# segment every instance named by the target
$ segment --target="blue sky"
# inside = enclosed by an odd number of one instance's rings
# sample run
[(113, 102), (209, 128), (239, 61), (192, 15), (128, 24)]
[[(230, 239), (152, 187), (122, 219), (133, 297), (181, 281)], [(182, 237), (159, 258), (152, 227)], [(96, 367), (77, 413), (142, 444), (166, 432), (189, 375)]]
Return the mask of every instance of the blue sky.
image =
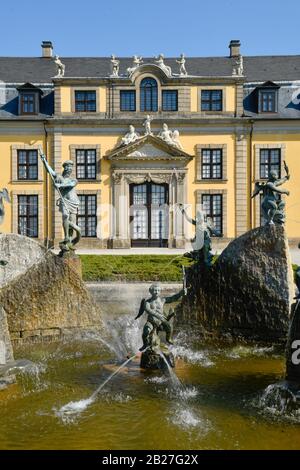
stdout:
[(81, 2), (67, 0), (33, 1), (15, 0), (10, 2), (1, 2), (0, 56), (39, 56), (41, 40), (51, 40), (54, 44), (56, 53), (62, 56), (107, 56), (113, 53), (119, 56), (130, 56), (137, 54), (152, 56), (162, 52), (167, 56), (178, 56), (182, 51), (188, 56), (224, 56), (228, 54), (228, 46), (230, 39), (240, 39), (242, 43), (242, 51), (244, 55), (265, 55), (300, 54), (299, 30), (300, 18), (300, 0), (251, 0), (246, 2), (241, 0), (123, 0), (85, 0)]

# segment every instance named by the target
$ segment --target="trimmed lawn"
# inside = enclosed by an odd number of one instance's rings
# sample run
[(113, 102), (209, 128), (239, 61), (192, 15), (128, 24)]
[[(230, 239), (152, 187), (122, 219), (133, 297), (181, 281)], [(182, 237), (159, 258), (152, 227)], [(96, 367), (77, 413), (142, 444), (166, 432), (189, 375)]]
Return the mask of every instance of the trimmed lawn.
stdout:
[(187, 266), (191, 263), (189, 260), (181, 255), (177, 256), (171, 255), (104, 255), (80, 255), (82, 263), (83, 281), (116, 281), (120, 282), (131, 281), (150, 281), (173, 282), (181, 282), (182, 278), (182, 265)]
[[(92, 282), (103, 281), (109, 281), (124, 282), (128, 281), (145, 282), (157, 281), (164, 282), (181, 282), (182, 278), (182, 265), (189, 266), (192, 262), (181, 255), (178, 256), (170, 255), (80, 255), (80, 256), (82, 263), (83, 280)], [(293, 266), (294, 274), (298, 267), (295, 263)]]

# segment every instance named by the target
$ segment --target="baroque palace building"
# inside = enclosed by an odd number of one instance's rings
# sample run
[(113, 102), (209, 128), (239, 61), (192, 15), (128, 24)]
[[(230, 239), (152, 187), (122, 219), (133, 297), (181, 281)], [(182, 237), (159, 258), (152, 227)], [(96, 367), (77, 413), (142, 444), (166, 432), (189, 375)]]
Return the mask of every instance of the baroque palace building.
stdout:
[(260, 198), (250, 199), (256, 181), (265, 181), (271, 169), (276, 169), (283, 177), (285, 160), (292, 176), (285, 186), (291, 194), (286, 197), (287, 231), (290, 241), (296, 241), (300, 235), (300, 56), (274, 56), (242, 57), (240, 50), (240, 41), (230, 41), (228, 57), (165, 58), (161, 55), (155, 58), (59, 58), (53, 55), (52, 42), (43, 41), (41, 57), (0, 57), (0, 189), (7, 187), (12, 204), (4, 201), (6, 213), (0, 232), (20, 233), (57, 246), (62, 237), (61, 215), (56, 204), (57, 196), (39, 158), (38, 149), (42, 150), (55, 171), (61, 172), (64, 160), (73, 160), (80, 204), (78, 218), (83, 237), (80, 246), (100, 248), (119, 248), (135, 246), (184, 248), (187, 239), (193, 235), (193, 228), (182, 216), (176, 203), (186, 204), (192, 216), (199, 205), (211, 217), (225, 241), (261, 224)]

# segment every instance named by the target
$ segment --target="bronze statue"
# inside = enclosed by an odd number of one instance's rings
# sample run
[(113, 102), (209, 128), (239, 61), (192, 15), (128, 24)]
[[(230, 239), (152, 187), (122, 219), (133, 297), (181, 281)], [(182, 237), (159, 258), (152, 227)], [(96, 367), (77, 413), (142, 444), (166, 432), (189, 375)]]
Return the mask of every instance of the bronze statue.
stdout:
[[(73, 161), (69, 160), (64, 162), (62, 175), (58, 175), (51, 167), (47, 161), (45, 155), (41, 153), (40, 155), (43, 163), (52, 180), (54, 185), (60, 196), (57, 201), (57, 205), (62, 215), (62, 221), (65, 239), (60, 243), (60, 247), (63, 252), (74, 250), (74, 246), (78, 243), (81, 237), (81, 232), (80, 228), (77, 224), (76, 217), (79, 205), (79, 200), (75, 188), (77, 184), (77, 179), (71, 177), (73, 166)], [(73, 237), (74, 232), (76, 232), (76, 236)]]
[[(143, 313), (147, 313), (147, 321), (143, 329), (142, 340), (143, 338), (143, 344), (140, 350), (145, 354), (144, 361), (145, 367), (160, 367), (156, 364), (160, 362), (161, 352), (161, 344), (158, 332), (165, 332), (167, 344), (172, 345), (173, 343), (172, 339), (173, 329), (170, 321), (174, 314), (174, 310), (170, 309), (167, 315), (164, 311), (165, 304), (173, 303), (180, 299), (184, 293), (184, 289), (172, 296), (166, 297), (161, 297), (161, 288), (159, 284), (153, 284), (149, 289), (151, 296), (149, 299), (143, 299), (140, 306), (139, 312), (135, 319), (137, 319), (143, 315)], [(163, 349), (164, 356), (168, 358), (170, 354), (165, 346)], [(143, 356), (141, 364), (143, 363)]]
[(0, 225), (2, 225), (4, 221), (5, 213), (4, 201), (8, 202), (9, 203), (11, 202), (8, 191), (6, 188), (2, 188), (4, 189), (0, 190)]
[(270, 171), (270, 174), (267, 182), (256, 182), (254, 191), (252, 197), (253, 198), (262, 193), (263, 196), (261, 206), (263, 216), (265, 220), (267, 225), (272, 225), (276, 224), (283, 225), (285, 221), (285, 215), (284, 211), (285, 207), (285, 202), (281, 199), (281, 195), (284, 194), (289, 195), (289, 191), (285, 189), (278, 188), (290, 179), (289, 169), (284, 161), (284, 165), (286, 176), (282, 178), (278, 178), (278, 173), (274, 170)]
[(211, 218), (206, 216), (204, 212), (199, 210), (197, 211), (195, 219), (189, 217), (184, 208), (183, 204), (178, 204), (179, 208), (187, 221), (195, 225), (195, 236), (192, 241), (192, 245), (193, 251), (184, 256), (194, 259), (199, 262), (203, 261), (206, 266), (211, 266), (213, 258), (212, 249), (211, 236), (223, 236), (215, 228), (213, 222)]

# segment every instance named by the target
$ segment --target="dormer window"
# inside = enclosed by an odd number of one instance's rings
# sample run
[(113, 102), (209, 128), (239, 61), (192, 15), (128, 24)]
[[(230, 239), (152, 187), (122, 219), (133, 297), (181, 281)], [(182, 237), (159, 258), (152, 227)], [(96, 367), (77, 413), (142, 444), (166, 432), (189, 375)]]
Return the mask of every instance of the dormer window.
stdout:
[(40, 89), (29, 83), (27, 83), (17, 88), (19, 92), (19, 115), (35, 115), (39, 113), (40, 103), (40, 96), (44, 93)]
[(267, 91), (261, 90), (260, 95), (260, 111), (263, 112), (276, 112), (276, 91)]
[(276, 113), (278, 110), (278, 92), (279, 86), (274, 83), (269, 81), (258, 87), (258, 113)]
[(23, 114), (36, 114), (36, 105), (35, 94), (33, 93), (21, 93), (20, 96), (21, 101), (20, 106), (20, 113)]

